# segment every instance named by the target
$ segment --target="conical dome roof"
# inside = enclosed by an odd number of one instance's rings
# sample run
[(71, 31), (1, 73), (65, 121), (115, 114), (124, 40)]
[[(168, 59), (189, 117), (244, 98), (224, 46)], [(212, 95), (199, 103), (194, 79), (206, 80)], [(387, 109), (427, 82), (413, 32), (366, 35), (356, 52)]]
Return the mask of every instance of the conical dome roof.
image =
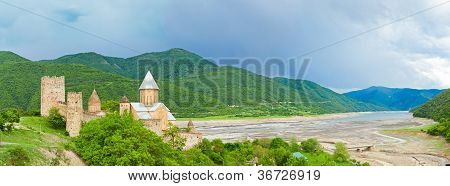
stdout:
[(123, 96), (120, 101), (120, 103), (130, 103), (127, 97), (125, 96)]
[(154, 78), (150, 72), (151, 71), (148, 71), (139, 89), (142, 90), (152, 89), (156, 89), (159, 90), (159, 88), (155, 80), (154, 79)]
[(100, 99), (95, 89), (94, 89), (89, 99), (89, 103), (100, 103)]

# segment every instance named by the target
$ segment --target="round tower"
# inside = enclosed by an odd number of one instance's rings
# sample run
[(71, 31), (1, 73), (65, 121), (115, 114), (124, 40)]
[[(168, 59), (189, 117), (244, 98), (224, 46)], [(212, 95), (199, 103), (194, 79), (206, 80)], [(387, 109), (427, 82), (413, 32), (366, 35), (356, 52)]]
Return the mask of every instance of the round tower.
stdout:
[(148, 71), (139, 89), (140, 89), (140, 103), (145, 104), (143, 105), (149, 106), (159, 102), (159, 88), (154, 79), (154, 78), (150, 72), (151, 71)]

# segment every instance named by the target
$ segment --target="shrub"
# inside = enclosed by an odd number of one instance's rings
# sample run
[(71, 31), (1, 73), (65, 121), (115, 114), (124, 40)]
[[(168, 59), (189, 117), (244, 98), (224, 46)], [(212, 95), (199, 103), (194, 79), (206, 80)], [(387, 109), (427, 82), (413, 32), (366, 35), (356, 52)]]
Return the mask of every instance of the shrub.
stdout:
[(337, 142), (335, 145), (336, 148), (333, 154), (334, 159), (338, 162), (347, 162), (349, 160), (350, 156), (348, 152), (345, 144), (341, 142)]
[(24, 166), (29, 165), (30, 161), (30, 158), (27, 151), (21, 147), (17, 147), (7, 150), (8, 157), (9, 155), (10, 165), (15, 166)]
[(287, 166), (304, 166), (306, 165), (306, 161), (308, 161), (304, 158), (299, 158), (292, 156), (291, 155), (286, 163)]
[(300, 147), (301, 145), (301, 149), (306, 152), (312, 153), (316, 152), (321, 151), (322, 148), (320, 144), (316, 139), (312, 138), (308, 139), (306, 141), (302, 141)]
[(289, 146), (289, 144), (282, 139), (280, 138), (276, 138), (272, 139), (272, 140), (270, 144), (270, 147), (269, 148), (271, 149), (282, 148), (280, 147), (284, 148), (288, 148)]
[(7, 109), (0, 113), (0, 131), (12, 131), (13, 129), (13, 123), (17, 123), (20, 122), (20, 117), (19, 110), (17, 109), (9, 108), (11, 109)]
[(47, 118), (48, 122), (52, 128), (57, 129), (64, 129), (66, 126), (66, 120), (64, 116), (63, 116), (59, 113), (59, 109), (55, 108), (51, 108), (49, 111), (49, 116)]

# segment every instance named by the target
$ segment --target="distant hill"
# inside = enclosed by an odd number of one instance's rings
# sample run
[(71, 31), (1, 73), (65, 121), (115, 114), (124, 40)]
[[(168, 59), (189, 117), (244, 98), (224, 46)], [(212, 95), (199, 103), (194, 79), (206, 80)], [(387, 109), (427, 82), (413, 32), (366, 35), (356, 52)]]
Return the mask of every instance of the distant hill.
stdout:
[(10, 62), (18, 62), (31, 61), (27, 59), (16, 54), (12, 52), (6, 51), (0, 51), (0, 65), (1, 63)]
[(360, 101), (373, 104), (378, 106), (383, 107), (388, 110), (409, 110), (424, 103), (435, 96), (443, 90), (431, 89), (427, 90), (423, 90), (403, 88), (397, 88), (375, 87), (371, 87), (366, 89), (351, 92), (343, 94), (349, 97)]
[(167, 51), (147, 53), (129, 58), (121, 58), (105, 56), (93, 52), (68, 55), (52, 60), (43, 60), (38, 62), (65, 64), (82, 64), (99, 70), (118, 74), (135, 79), (142, 79), (145, 75), (147, 70), (151, 71), (155, 78), (160, 79), (176, 78), (181, 76), (198, 75), (200, 70), (204, 73), (209, 72), (217, 68), (217, 65), (195, 54), (185, 50), (176, 48)]
[(445, 119), (450, 120), (450, 89), (446, 89), (429, 101), (415, 109), (414, 108), (413, 114), (415, 117), (419, 117), (428, 118), (438, 121), (442, 119)]
[(253, 73), (246, 70), (232, 67), (220, 67), (209, 61), (197, 55), (182, 49), (173, 49), (168, 51), (149, 53), (125, 59), (105, 56), (94, 53), (86, 53), (63, 56), (54, 60), (48, 60), (36, 62), (7, 62), (0, 65), (0, 87), (6, 87), (0, 90), (0, 109), (8, 107), (19, 107), (25, 110), (39, 110), (40, 90), (40, 77), (47, 75), (66, 76), (67, 91), (82, 91), (85, 105), (94, 86), (103, 101), (108, 100), (119, 100), (123, 95), (127, 95), (131, 101), (138, 101), (138, 88), (145, 71), (149, 70), (154, 74), (160, 88), (160, 98), (173, 112), (178, 117), (200, 117), (213, 116), (252, 117), (274, 115), (298, 115), (308, 113), (327, 113), (365, 111), (379, 110), (380, 107), (351, 99), (309, 81), (295, 80), (290, 80), (283, 78), (270, 78)]

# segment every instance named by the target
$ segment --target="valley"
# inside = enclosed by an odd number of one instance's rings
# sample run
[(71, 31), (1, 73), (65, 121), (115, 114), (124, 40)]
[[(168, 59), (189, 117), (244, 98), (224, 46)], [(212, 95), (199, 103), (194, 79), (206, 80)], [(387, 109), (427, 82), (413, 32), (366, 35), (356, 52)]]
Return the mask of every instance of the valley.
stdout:
[[(368, 112), (366, 113), (350, 113), (344, 114), (326, 115), (318, 117), (295, 117), (287, 119), (271, 119), (227, 121), (223, 120), (211, 121), (194, 121), (198, 131), (204, 132), (204, 137), (209, 139), (220, 138), (225, 141), (236, 141), (248, 139), (262, 138), (281, 137), (287, 139), (294, 137), (301, 139), (312, 138), (317, 138), (328, 152), (332, 152), (335, 143), (340, 141), (346, 143), (353, 158), (359, 161), (368, 162), (372, 165), (406, 165), (410, 166), (431, 165), (443, 165), (449, 162), (450, 158), (450, 145), (445, 142), (443, 138), (430, 136), (421, 132), (419, 129), (413, 132), (407, 128), (422, 127), (434, 122), (427, 119), (413, 118), (411, 113), (405, 112)], [(183, 125), (184, 121), (177, 124)]]

